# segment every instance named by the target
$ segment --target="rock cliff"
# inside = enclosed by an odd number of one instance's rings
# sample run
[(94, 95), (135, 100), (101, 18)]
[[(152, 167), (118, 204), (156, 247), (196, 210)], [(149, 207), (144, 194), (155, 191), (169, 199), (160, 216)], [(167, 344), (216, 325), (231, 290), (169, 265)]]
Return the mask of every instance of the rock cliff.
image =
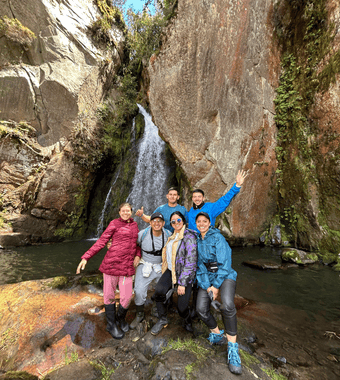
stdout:
[[(330, 0), (300, 2), (257, 0), (232, 1), (178, 0), (178, 15), (168, 29), (160, 55), (152, 57), (149, 64), (150, 84), (150, 104), (155, 123), (173, 151), (193, 188), (199, 187), (206, 191), (208, 201), (215, 201), (231, 187), (238, 169), (245, 168), (249, 173), (241, 192), (232, 203), (231, 212), (226, 213), (219, 223), (226, 234), (238, 240), (257, 241), (264, 230), (270, 232), (263, 241), (276, 244), (294, 244), (306, 249), (318, 249), (323, 253), (332, 252), (333, 256), (340, 249), (339, 226), (339, 115), (339, 11), (338, 2)], [(278, 130), (277, 125), (283, 115), (284, 119)], [(291, 67), (284, 63), (291, 59)], [(277, 116), (278, 110), (284, 114)]]
[(229, 0), (208, 1), (179, 0), (177, 17), (168, 31), (165, 44), (159, 56), (151, 58), (149, 66), (150, 80), (150, 103), (155, 122), (164, 138), (170, 145), (191, 185), (205, 190), (209, 201), (215, 201), (233, 185), (238, 170), (242, 168), (250, 171), (241, 194), (232, 202), (233, 213), (227, 216), (230, 230), (224, 225), (225, 232), (241, 238), (256, 239), (268, 223), (275, 209), (275, 194), (274, 190), (276, 163), (275, 154), (276, 140), (275, 111), (273, 101), (277, 85), (280, 63), (278, 51), (273, 39), (272, 2), (264, 0), (234, 2)]
[(124, 34), (116, 25), (108, 30), (104, 42), (99, 39), (96, 24), (103, 16), (95, 1), (87, 0), (66, 1), (34, 0), (24, 3), (14, 0), (0, 1), (0, 119), (6, 121), (1, 124), (0, 135), (0, 203), (6, 216), (2, 218), (0, 227), (19, 233), (19, 241), (14, 241), (14, 235), (3, 236), (0, 244), (13, 245), (54, 239), (56, 228), (77, 224), (88, 199), (93, 181), (93, 171), (85, 164), (89, 154), (86, 143), (95, 138), (98, 123), (96, 112), (108, 88), (107, 84), (120, 67), (123, 57)]

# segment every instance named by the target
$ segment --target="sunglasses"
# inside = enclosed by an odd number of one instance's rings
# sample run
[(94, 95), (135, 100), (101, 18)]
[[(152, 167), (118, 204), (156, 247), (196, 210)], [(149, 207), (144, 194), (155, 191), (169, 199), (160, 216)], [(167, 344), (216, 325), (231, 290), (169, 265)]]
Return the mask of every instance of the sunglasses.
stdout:
[(179, 219), (173, 220), (172, 219), (171, 224), (179, 223), (183, 220), (181, 218), (177, 218)]

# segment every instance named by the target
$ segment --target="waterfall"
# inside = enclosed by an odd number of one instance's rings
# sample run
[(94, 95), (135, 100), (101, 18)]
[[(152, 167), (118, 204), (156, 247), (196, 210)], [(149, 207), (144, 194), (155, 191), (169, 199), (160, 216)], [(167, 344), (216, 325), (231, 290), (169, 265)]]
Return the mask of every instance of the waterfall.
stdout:
[(103, 232), (104, 230), (104, 220), (105, 214), (107, 209), (110, 204), (110, 197), (112, 190), (113, 187), (117, 181), (117, 180), (119, 177), (121, 167), (120, 165), (116, 175), (111, 183), (110, 188), (105, 200), (104, 206), (102, 210), (101, 214), (99, 218), (97, 229), (97, 233), (96, 238), (99, 238)]
[[(140, 113), (144, 116), (145, 122), (145, 129), (144, 134), (139, 144), (138, 160), (134, 177), (131, 191), (126, 201), (132, 204), (134, 212), (143, 206), (145, 214), (150, 215), (159, 206), (166, 203), (167, 183), (169, 170), (165, 162), (165, 144), (158, 134), (158, 129), (152, 121), (151, 117), (142, 106), (138, 104)], [(138, 222), (140, 229), (147, 225), (139, 217), (134, 218)]]
[[(145, 128), (143, 136), (138, 145), (138, 159), (130, 193), (125, 201), (132, 204), (134, 212), (143, 205), (145, 213), (150, 215), (158, 206), (166, 202), (167, 184), (169, 170), (166, 165), (165, 160), (165, 144), (158, 134), (158, 129), (153, 123), (150, 116), (143, 107), (138, 104), (140, 113), (144, 116), (145, 124)], [(98, 221), (97, 230), (97, 236), (93, 239), (98, 239), (104, 230), (104, 225), (105, 217), (110, 209), (112, 194), (112, 190), (120, 176), (122, 168), (124, 168), (124, 160), (119, 166), (117, 172), (112, 181), (102, 210)], [(131, 131), (131, 149), (136, 149), (136, 132), (135, 121), (134, 119)], [(143, 222), (141, 218), (136, 217), (133, 212), (133, 217), (138, 223), (140, 229), (145, 227), (147, 224)]]

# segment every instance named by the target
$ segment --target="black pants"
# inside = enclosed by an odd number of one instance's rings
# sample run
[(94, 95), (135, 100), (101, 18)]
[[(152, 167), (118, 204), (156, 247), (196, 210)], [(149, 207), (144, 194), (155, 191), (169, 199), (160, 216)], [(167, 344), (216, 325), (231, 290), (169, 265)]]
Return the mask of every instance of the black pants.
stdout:
[[(159, 318), (167, 316), (167, 311), (166, 307), (164, 303), (166, 299), (166, 294), (172, 287), (172, 273), (168, 268), (163, 274), (156, 285), (155, 290), (153, 297), (156, 302), (157, 309)], [(182, 318), (186, 319), (189, 315), (189, 302), (191, 294), (192, 289), (192, 285), (190, 284), (185, 287), (185, 295), (178, 295), (178, 302), (177, 306), (179, 314)]]
[[(223, 322), (225, 327), (225, 331), (228, 335), (233, 336), (237, 335), (237, 326), (236, 309), (234, 304), (234, 300), (236, 288), (236, 281), (230, 279), (226, 279), (222, 284), (219, 290), (220, 291), (221, 299), (223, 305), (222, 314)], [(196, 310), (203, 322), (212, 330), (217, 327), (217, 323), (210, 311), (211, 300), (206, 290), (199, 288), (197, 299), (197, 303)]]

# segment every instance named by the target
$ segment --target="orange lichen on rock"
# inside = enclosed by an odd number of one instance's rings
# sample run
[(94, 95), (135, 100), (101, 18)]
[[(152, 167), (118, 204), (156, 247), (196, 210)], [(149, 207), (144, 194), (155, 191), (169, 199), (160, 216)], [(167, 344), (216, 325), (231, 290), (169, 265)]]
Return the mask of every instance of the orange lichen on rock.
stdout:
[(97, 330), (106, 330), (101, 316), (89, 316), (87, 312), (89, 308), (102, 305), (103, 300), (100, 295), (87, 292), (85, 287), (78, 286), (72, 289), (57, 290), (47, 286), (50, 280), (39, 280), (1, 286), (0, 299), (1, 320), (0, 329), (1, 343), (0, 362), (5, 370), (13, 369), (18, 370), (26, 370), (37, 375), (46, 371), (65, 360), (65, 349), (78, 355), (82, 355), (85, 349), (96, 343), (97, 335), (105, 340), (106, 335), (102, 333), (97, 334)]

